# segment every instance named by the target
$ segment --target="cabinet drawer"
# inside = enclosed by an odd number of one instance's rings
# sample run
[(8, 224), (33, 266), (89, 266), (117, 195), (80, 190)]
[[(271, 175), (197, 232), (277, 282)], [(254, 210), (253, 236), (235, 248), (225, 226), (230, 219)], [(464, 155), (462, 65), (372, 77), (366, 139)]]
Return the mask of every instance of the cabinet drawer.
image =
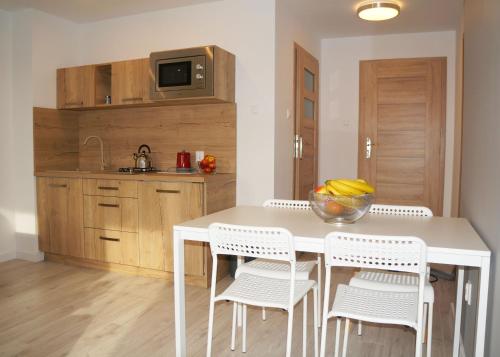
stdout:
[(91, 228), (129, 232), (138, 232), (138, 208), (137, 199), (127, 198), (92, 196), (84, 195), (84, 227)]
[(113, 197), (126, 197), (137, 198), (137, 181), (104, 180), (98, 179), (85, 179), (84, 182), (84, 194), (89, 195), (95, 195)]
[(106, 262), (129, 265), (138, 266), (139, 262), (139, 257), (138, 236), (136, 233), (122, 232), (86, 228), (84, 234), (84, 246), (85, 258)]

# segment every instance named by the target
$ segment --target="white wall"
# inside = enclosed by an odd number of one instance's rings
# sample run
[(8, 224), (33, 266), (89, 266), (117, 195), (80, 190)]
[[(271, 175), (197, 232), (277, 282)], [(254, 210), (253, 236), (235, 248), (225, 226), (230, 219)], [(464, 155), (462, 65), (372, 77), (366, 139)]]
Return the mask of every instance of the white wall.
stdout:
[[(491, 251), (491, 259), (488, 314), (486, 329), (485, 356), (498, 356), (500, 349), (500, 234), (500, 222), (499, 218), (500, 208), (500, 173), (498, 136), (500, 132), (499, 100), (500, 96), (500, 2), (496, 0), (465, 1), (464, 18), (465, 22), (464, 33), (465, 40), (464, 47), (464, 95), (461, 198), (460, 215), (468, 219), (480, 235)], [(473, 357), (475, 327), (476, 323), (477, 296), (474, 292), (471, 306), (464, 304), (463, 334), (466, 356)], [(466, 276), (472, 283), (474, 291), (479, 285), (477, 270), (471, 270)]]
[(14, 190), (15, 198), (15, 228), (17, 257), (30, 260), (39, 260), (42, 256), (38, 253), (37, 235), (35, 181), (33, 174), (33, 118), (32, 114), (33, 106), (55, 107), (56, 89), (56, 68), (78, 63), (78, 29), (77, 25), (57, 17), (34, 10), (23, 10), (12, 13), (13, 25), (12, 37), (13, 41), (13, 96), (12, 100), (13, 110), (13, 139), (15, 146), (16, 166), (12, 169), (15, 176)]
[(295, 42), (319, 59), (321, 51), (321, 40), (306, 24), (301, 17), (291, 12), (286, 0), (276, 0), (276, 67), (275, 74), (276, 78), (275, 95), (275, 177), (275, 198), (293, 199), (293, 151), (294, 117), (294, 46)]
[(319, 157), (319, 173), (320, 181), (330, 178), (339, 177), (356, 177), (357, 173), (359, 102), (359, 60), (399, 58), (430, 57), (440, 57), (444, 56), (448, 58), (447, 81), (446, 149), (445, 161), (444, 196), (443, 212), (446, 217), (450, 214), (451, 206), (451, 198), (453, 153), (455, 98), (455, 86), (456, 36), (455, 31), (407, 34), (326, 39), (322, 40), (321, 71), (321, 101), (320, 105), (321, 113), (319, 139), (320, 150)]
[(11, 259), (15, 257), (15, 248), (13, 190), (14, 184), (11, 161), (12, 155), (16, 154), (12, 138), (13, 134), (12, 119), (12, 17), (10, 13), (0, 10), (0, 161), (4, 167), (0, 171), (0, 262)]

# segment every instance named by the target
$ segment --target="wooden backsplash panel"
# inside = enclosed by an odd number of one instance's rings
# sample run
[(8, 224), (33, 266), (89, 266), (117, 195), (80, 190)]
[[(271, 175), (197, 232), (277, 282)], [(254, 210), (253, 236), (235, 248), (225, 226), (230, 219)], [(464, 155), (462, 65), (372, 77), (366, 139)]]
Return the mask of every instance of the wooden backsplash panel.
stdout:
[(176, 153), (183, 150), (191, 152), (191, 159), (194, 164), (195, 150), (202, 150), (217, 157), (217, 171), (223, 173), (236, 173), (236, 105), (232, 103), (217, 104), (167, 107), (150, 107), (115, 109), (109, 110), (105, 109), (79, 112), (79, 167), (83, 170), (99, 169), (99, 143), (93, 139), (86, 145), (82, 145), (87, 136), (94, 135), (100, 136), (104, 142), (105, 161), (108, 169), (116, 169), (122, 167), (134, 166), (133, 155), (141, 144), (148, 144), (152, 150), (153, 166), (162, 169), (174, 168), (176, 164)]
[(78, 168), (79, 154), (78, 119), (79, 113), (72, 111), (41, 108), (35, 107), (33, 110), (34, 160), (34, 167), (35, 171), (51, 170), (74, 170)]

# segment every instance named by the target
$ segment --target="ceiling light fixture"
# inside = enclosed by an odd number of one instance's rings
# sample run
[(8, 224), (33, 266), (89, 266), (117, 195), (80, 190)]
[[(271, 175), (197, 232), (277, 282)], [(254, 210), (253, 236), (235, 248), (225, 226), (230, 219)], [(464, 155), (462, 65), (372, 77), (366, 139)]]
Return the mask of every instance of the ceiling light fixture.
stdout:
[(378, 1), (370, 0), (372, 1), (362, 3), (357, 9), (357, 13), (360, 18), (364, 20), (371, 21), (382, 21), (390, 19), (395, 17), (399, 15), (400, 11), (400, 6), (396, 3), (388, 1)]

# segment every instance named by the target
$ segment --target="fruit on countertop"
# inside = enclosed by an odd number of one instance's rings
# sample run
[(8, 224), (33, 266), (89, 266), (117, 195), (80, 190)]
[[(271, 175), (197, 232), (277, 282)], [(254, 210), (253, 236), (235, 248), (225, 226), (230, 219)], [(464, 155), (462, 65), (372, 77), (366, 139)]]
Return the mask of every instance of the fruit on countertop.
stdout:
[(205, 173), (210, 174), (215, 172), (216, 166), (216, 160), (215, 156), (211, 155), (205, 155), (205, 157), (199, 162), (199, 166), (201, 170)]

